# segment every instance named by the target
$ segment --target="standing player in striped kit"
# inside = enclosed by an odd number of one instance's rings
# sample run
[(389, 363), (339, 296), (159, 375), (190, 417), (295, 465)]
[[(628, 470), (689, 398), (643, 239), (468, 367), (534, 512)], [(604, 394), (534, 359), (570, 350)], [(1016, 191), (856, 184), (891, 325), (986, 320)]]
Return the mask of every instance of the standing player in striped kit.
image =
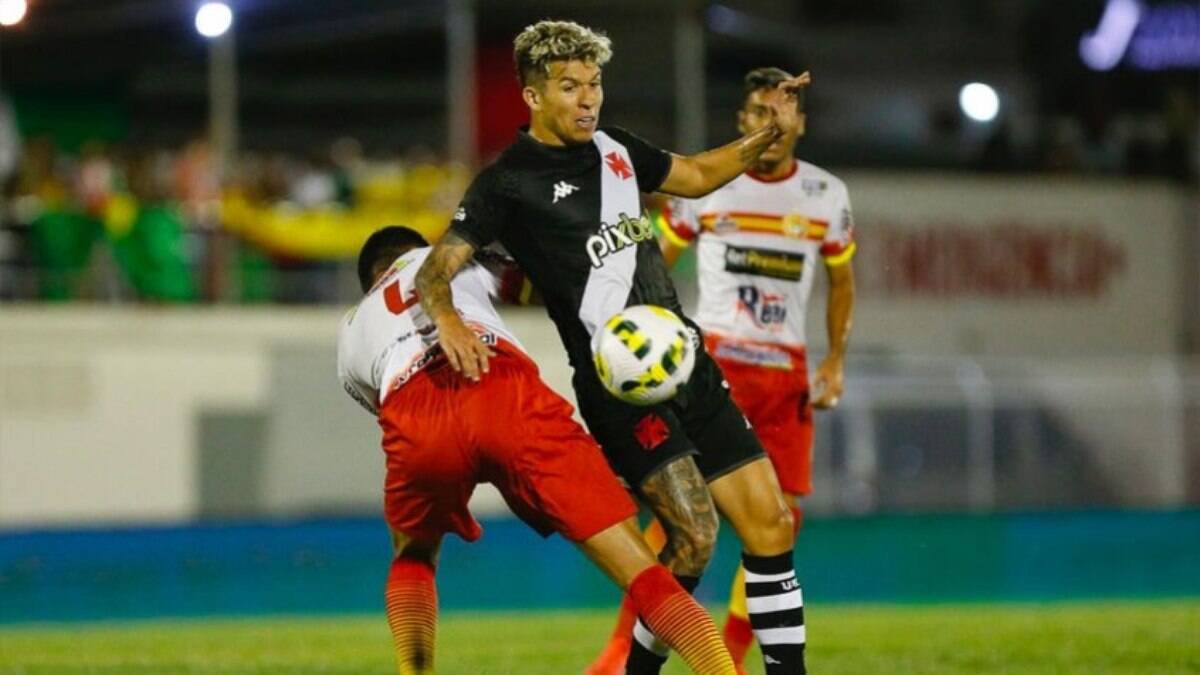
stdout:
[[(750, 420), (767, 451), (793, 512), (797, 533), (802, 523), (800, 499), (811, 492), (813, 409), (835, 408), (843, 391), (843, 366), (854, 306), (854, 279), (851, 261), (856, 249), (851, 207), (845, 183), (825, 170), (794, 158), (795, 145), (806, 129), (804, 114), (761, 156), (754, 168), (717, 191), (696, 201), (672, 199), (663, 213), (664, 255), (672, 265), (685, 247), (698, 240), (699, 307), (695, 318), (704, 331), (707, 345), (731, 385), (733, 397)], [(739, 667), (751, 642), (755, 606), (764, 603), (752, 597), (757, 586), (771, 578), (741, 567), (733, 584), (724, 635)], [(806, 309), (819, 258), (830, 279), (826, 316), (829, 350), (809, 384), (805, 332)], [(739, 129), (756, 129), (764, 120), (763, 94), (792, 76), (778, 68), (759, 68), (745, 76), (745, 99), (737, 117)]]

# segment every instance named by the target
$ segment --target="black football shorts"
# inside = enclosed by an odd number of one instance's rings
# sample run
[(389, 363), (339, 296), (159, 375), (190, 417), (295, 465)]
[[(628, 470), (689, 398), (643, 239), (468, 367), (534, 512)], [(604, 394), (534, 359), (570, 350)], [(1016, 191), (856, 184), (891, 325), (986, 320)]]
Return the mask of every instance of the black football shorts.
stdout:
[(746, 418), (731, 398), (728, 386), (717, 365), (704, 348), (703, 341), (693, 340), (696, 358), (692, 376), (676, 397), (665, 403), (649, 406), (635, 406), (619, 400), (604, 389), (594, 371), (586, 366), (576, 369), (573, 382), (581, 414), (590, 432), (600, 444), (613, 470), (640, 495), (644, 480), (656, 470), (681, 457), (693, 455), (702, 475), (709, 482), (765, 455), (765, 451)]

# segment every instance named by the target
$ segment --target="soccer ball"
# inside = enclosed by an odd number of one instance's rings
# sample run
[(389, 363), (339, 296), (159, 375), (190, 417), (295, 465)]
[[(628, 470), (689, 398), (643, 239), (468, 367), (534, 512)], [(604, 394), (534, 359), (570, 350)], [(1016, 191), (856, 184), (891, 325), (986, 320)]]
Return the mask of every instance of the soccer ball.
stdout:
[(695, 351), (689, 329), (675, 313), (661, 307), (650, 305), (640, 305), (627, 308), (614, 316), (593, 336), (592, 347), (594, 364), (600, 381), (611, 394), (621, 400), (636, 405), (648, 406), (671, 399), (690, 377), (695, 361)]

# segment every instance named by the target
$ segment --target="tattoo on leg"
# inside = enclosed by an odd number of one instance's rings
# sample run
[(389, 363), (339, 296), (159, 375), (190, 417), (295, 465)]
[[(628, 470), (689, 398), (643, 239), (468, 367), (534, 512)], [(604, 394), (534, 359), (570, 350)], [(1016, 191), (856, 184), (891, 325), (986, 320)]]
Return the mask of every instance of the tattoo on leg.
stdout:
[(659, 519), (667, 533), (667, 543), (660, 555), (660, 560), (675, 574), (700, 576), (713, 553), (717, 535), (718, 521), (715, 507), (705, 481), (692, 457), (684, 457), (671, 462), (650, 475), (642, 485), (643, 497)]

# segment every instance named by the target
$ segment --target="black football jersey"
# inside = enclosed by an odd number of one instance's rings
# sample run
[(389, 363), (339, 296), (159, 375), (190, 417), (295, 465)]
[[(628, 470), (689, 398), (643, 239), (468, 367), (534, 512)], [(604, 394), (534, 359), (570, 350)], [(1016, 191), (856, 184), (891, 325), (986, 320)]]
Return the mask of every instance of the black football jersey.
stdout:
[(596, 132), (591, 143), (558, 148), (540, 143), (523, 130), (504, 153), (474, 179), (453, 219), (452, 231), (479, 249), (499, 241), (543, 296), (549, 315), (556, 325), (574, 368), (591, 368), (590, 336), (614, 314), (633, 304), (655, 304), (682, 315), (678, 298), (657, 244), (650, 219), (641, 212), (640, 192), (654, 192), (667, 177), (672, 161), (670, 154), (619, 128), (605, 128)]

